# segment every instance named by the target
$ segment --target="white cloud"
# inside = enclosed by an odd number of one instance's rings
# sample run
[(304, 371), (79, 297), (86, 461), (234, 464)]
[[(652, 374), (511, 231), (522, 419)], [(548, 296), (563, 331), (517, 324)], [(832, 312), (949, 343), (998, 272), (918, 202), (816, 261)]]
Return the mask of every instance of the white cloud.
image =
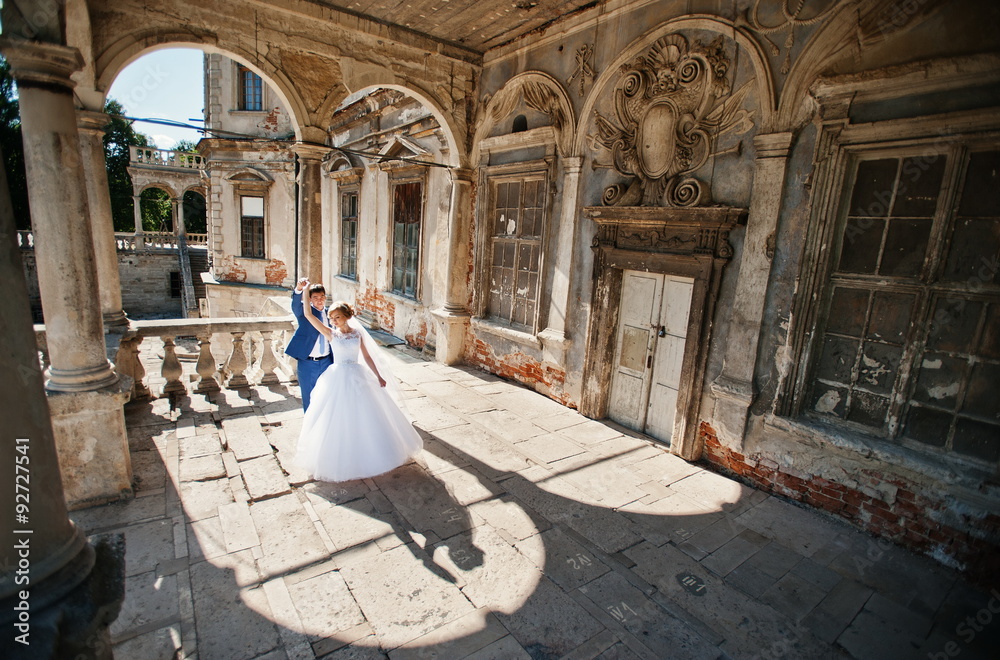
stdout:
[(166, 135), (158, 134), (156, 135), (151, 135), (152, 139), (158, 148), (163, 149), (173, 149), (179, 141), (174, 138)]

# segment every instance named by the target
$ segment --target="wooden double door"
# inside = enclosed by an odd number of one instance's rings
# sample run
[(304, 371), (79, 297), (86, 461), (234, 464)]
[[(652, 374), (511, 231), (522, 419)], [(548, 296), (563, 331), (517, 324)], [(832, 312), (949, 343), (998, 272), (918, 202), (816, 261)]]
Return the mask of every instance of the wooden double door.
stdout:
[(694, 279), (662, 274), (626, 270), (623, 274), (621, 298), (608, 416), (618, 423), (669, 444), (673, 436), (694, 284)]

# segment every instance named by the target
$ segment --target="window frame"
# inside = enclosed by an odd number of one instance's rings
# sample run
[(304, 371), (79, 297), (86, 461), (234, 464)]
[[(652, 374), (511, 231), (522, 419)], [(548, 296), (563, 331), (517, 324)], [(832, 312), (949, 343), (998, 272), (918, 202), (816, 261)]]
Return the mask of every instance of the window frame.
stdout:
[[(257, 194), (245, 194), (239, 191), (237, 196), (240, 218), (240, 258), (267, 259), (266, 221), (267, 213), (267, 199), (265, 195)], [(261, 216), (245, 215), (244, 210), (244, 198), (260, 199), (262, 207)], [(255, 252), (253, 245), (259, 241), (259, 254), (247, 254), (247, 221), (252, 221), (256, 227), (252, 227), (248, 230), (253, 233), (250, 240), (250, 252)]]
[[(354, 281), (358, 281), (357, 255), (360, 222), (359, 217), (360, 189), (356, 186), (339, 189), (340, 203), (340, 253), (339, 276)], [(348, 256), (349, 248), (348, 244), (347, 223), (353, 223), (353, 255)], [(354, 216), (345, 215), (345, 202), (348, 197), (354, 197)], [(353, 260), (353, 272), (345, 271), (345, 263), (349, 260)]]
[[(258, 74), (248, 67), (240, 63), (236, 63), (236, 88), (237, 110), (243, 112), (263, 112), (265, 107), (265, 93), (266, 85), (264, 85), (263, 80)], [(247, 81), (256, 81), (255, 88), (257, 98), (252, 100), (258, 101), (259, 107), (252, 107), (255, 103), (248, 103), (248, 93)]]
[[(392, 201), (390, 207), (389, 230), (388, 289), (391, 294), (410, 300), (419, 301), (421, 297), (423, 245), (425, 220), (426, 184), (424, 176), (402, 176), (389, 178), (389, 196)], [(414, 246), (403, 245), (404, 250), (412, 249), (416, 251), (413, 276), (414, 280), (412, 295), (407, 292), (405, 284), (407, 268), (403, 265), (403, 285), (397, 289), (396, 274), (397, 246), (396, 240), (397, 224), (411, 224), (409, 223), (397, 223), (396, 189), (400, 186), (416, 184), (420, 186), (419, 200), (416, 205), (419, 218), (416, 223), (418, 227)]]
[[(996, 467), (996, 462), (953, 450), (950, 443), (940, 448), (904, 436), (907, 416), (913, 406), (921, 365), (916, 364), (924, 358), (936, 301), (942, 298), (997, 301), (1000, 286), (992, 285), (974, 290), (964, 281), (943, 279), (971, 153), (1000, 151), (1000, 126), (980, 113), (968, 113), (980, 116), (980, 126), (972, 125), (959, 135), (934, 134), (927, 125), (914, 126), (912, 121), (894, 120), (857, 128), (831, 121), (817, 139), (821, 145), (826, 138), (832, 149), (829, 157), (815, 165), (814, 180), (826, 182), (813, 191), (813, 206), (800, 275), (801, 284), (791, 315), (800, 321), (789, 330), (794, 365), (780, 387), (775, 412), (779, 416), (832, 426), (889, 444), (911, 448), (923, 455), (937, 455), (959, 464)], [(879, 292), (900, 292), (914, 295), (897, 372), (888, 392), (889, 406), (881, 429), (811, 410), (813, 389), (829, 323), (832, 298), (838, 284), (847, 285), (861, 283), (869, 292), (869, 307)], [(860, 163), (889, 157), (899, 161), (896, 177), (900, 177), (908, 157), (939, 153), (947, 158), (922, 264), (918, 273), (909, 277), (841, 273), (837, 270), (846, 239), (846, 227)], [(967, 389), (972, 371), (966, 371), (960, 385)], [(888, 230), (884, 230), (880, 250), (884, 250)], [(961, 412), (955, 411), (952, 418), (961, 418)], [(899, 135), (906, 126), (909, 134)], [(866, 342), (864, 329), (860, 341)]]
[[(514, 167), (490, 167), (485, 176), (485, 186), (487, 201), (482, 224), (482, 257), (480, 285), (477, 292), (481, 297), (478, 316), (486, 321), (519, 332), (535, 335), (539, 331), (545, 299), (545, 284), (546, 252), (550, 210), (548, 190), (550, 177), (549, 163), (542, 162), (521, 163)], [(516, 182), (522, 184), (520, 188), (519, 213), (523, 213), (524, 183), (530, 181), (539, 182), (539, 202), (535, 207), (540, 213), (538, 238), (530, 239), (512, 238), (515, 252), (514, 277), (517, 277), (521, 245), (535, 245), (539, 254), (536, 269), (537, 280), (534, 303), (534, 312), (529, 323), (521, 324), (513, 320), (516, 297), (516, 282), (512, 290), (511, 311), (507, 318), (491, 313), (492, 291), (491, 283), (494, 266), (494, 247), (499, 238), (493, 229), (497, 204), (497, 191), (501, 184)]]

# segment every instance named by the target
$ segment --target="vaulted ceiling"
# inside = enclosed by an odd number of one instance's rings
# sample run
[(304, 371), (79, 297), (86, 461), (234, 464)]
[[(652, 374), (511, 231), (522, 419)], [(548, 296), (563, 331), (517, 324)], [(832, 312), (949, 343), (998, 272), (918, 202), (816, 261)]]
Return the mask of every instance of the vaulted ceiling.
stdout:
[(546, 25), (562, 16), (599, 4), (596, 0), (311, 0), (316, 3), (368, 18), (384, 24), (399, 26), (441, 41), (459, 45), (479, 53), (509, 42), (523, 35)]

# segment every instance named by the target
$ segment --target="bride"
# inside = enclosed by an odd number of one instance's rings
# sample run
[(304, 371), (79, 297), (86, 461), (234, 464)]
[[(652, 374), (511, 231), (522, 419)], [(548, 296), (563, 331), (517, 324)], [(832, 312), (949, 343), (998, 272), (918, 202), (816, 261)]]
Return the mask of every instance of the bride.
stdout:
[[(375, 476), (389, 471), (401, 465), (422, 448), (422, 440), (386, 389), (386, 380), (379, 371), (373, 355), (379, 350), (367, 332), (354, 317), (353, 308), (343, 301), (335, 303), (327, 313), (333, 328), (324, 325), (306, 310), (305, 317), (330, 343), (334, 359), (332, 365), (320, 376), (313, 391), (311, 404), (306, 412), (294, 463), (319, 480), (336, 482)], [(359, 356), (364, 359), (367, 368), (359, 363)], [(386, 376), (392, 377), (383, 366)], [(304, 305), (310, 304), (303, 296)]]

